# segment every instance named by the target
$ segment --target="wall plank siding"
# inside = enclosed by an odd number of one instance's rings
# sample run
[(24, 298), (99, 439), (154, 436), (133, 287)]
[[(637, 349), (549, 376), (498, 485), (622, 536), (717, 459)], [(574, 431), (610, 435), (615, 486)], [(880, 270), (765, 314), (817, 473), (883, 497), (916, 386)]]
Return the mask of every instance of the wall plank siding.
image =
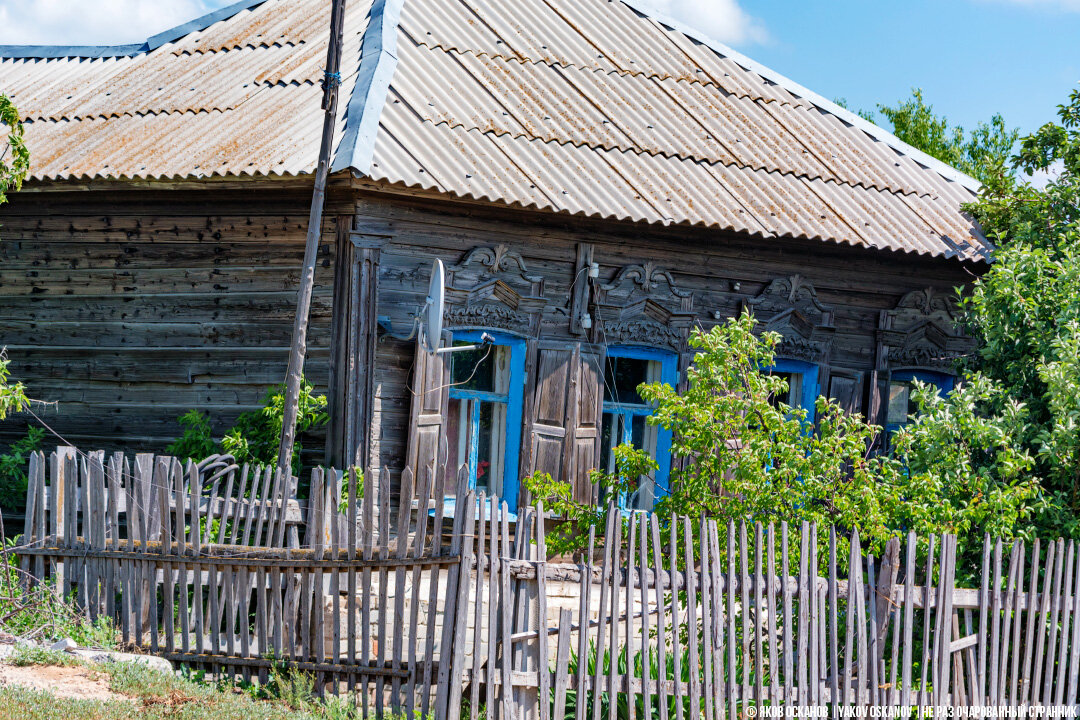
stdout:
[[(175, 418), (194, 407), (211, 414), (216, 434), (222, 432), (241, 412), (258, 407), (267, 388), (284, 380), (312, 190), (305, 181), (220, 185), (110, 184), (99, 190), (68, 191), (62, 186), (26, 188), (0, 210), (0, 345), (7, 346), (13, 375), (26, 383), (34, 397), (58, 403), (38, 413), (71, 443), (159, 451), (181, 433)], [(319, 256), (306, 373), (322, 393), (326, 391), (333, 298), (334, 216), (328, 211)], [(0, 447), (24, 433), (28, 416), (18, 416), (0, 426)], [(305, 438), (305, 455), (322, 461), (322, 438)], [(330, 207), (341, 208), (341, 188), (331, 190)]]
[[(218, 433), (242, 411), (257, 406), (266, 387), (283, 379), (311, 189), (304, 180), (156, 183), (48, 184), (20, 192), (0, 212), (0, 344), (8, 347), (14, 373), (39, 397), (60, 402), (46, 419), (71, 442), (113, 448), (122, 443), (158, 451), (181, 431), (174, 418), (191, 407), (212, 410)], [(469, 250), (503, 245), (519, 255), (526, 276), (543, 278), (527, 335), (547, 347), (604, 344), (597, 330), (581, 328), (577, 313), (593, 306), (588, 294), (632, 265), (663, 270), (686, 299), (669, 293), (661, 304), (706, 328), (734, 314), (778, 279), (799, 275), (831, 311), (831, 346), (827, 359), (847, 406), (864, 408), (877, 351), (879, 319), (912, 290), (930, 288), (945, 294), (970, 281), (983, 266), (804, 240), (754, 238), (702, 228), (659, 228), (378, 192), (339, 178), (330, 189), (312, 311), (307, 374), (323, 392), (328, 388), (333, 337), (348, 337), (349, 307), (334, 307), (358, 293), (333, 291), (339, 223), (351, 220), (351, 234), (378, 237), (377, 318), (396, 335), (408, 335), (426, 294), (431, 259), (438, 257), (450, 268), (462, 262)], [(396, 479), (406, 464), (416, 342), (395, 339), (379, 329), (374, 354), (368, 463)], [(476, 264), (460, 270), (458, 287), (474, 287), (487, 271)], [(0, 426), (0, 447), (23, 433), (22, 417)], [(624, 281), (617, 297), (654, 298), (655, 291)], [(526, 396), (522, 440), (529, 446), (531, 415), (544, 409)], [(564, 447), (561, 459), (579, 473), (582, 458), (594, 450), (586, 441), (570, 461)], [(582, 246), (600, 274), (587, 293)], [(322, 461), (322, 440), (306, 442), (305, 451)], [(525, 386), (531, 389), (538, 368), (530, 364)]]
[[(599, 264), (599, 282), (609, 282), (623, 267), (650, 263), (669, 271), (680, 289), (691, 293), (695, 322), (707, 328), (739, 312), (746, 300), (760, 294), (773, 280), (799, 274), (813, 284), (820, 302), (832, 308), (833, 337), (829, 365), (840, 379), (836, 385), (847, 407), (865, 408), (863, 400), (851, 394), (867, 393), (865, 381), (853, 390), (851, 378), (867, 378), (875, 362), (876, 332), (881, 310), (891, 310), (909, 291), (929, 287), (951, 295), (952, 288), (969, 283), (981, 267), (958, 262), (809, 241), (749, 238), (721, 232), (682, 227), (664, 230), (586, 219), (555, 218), (541, 213), (461, 205), (367, 192), (357, 199), (354, 230), (386, 237), (380, 266), (379, 315), (389, 320), (395, 333), (407, 333), (426, 293), (431, 261), (438, 256), (449, 268), (474, 247), (505, 245), (520, 253), (530, 275), (542, 276), (548, 301), (541, 318), (540, 339), (548, 347), (564, 341), (566, 349), (584, 338), (572, 332), (571, 309), (575, 295), (582, 304), (575, 283), (580, 243), (592, 244), (592, 260)], [(402, 430), (407, 424), (410, 407), (407, 386), (413, 362), (414, 344), (383, 337), (379, 340), (372, 436), (374, 463), (389, 468), (402, 468), (408, 444)], [(536, 400), (526, 398), (526, 407), (535, 407)], [(541, 352), (539, 372), (543, 376), (544, 356)], [(526, 431), (522, 444), (531, 443)]]

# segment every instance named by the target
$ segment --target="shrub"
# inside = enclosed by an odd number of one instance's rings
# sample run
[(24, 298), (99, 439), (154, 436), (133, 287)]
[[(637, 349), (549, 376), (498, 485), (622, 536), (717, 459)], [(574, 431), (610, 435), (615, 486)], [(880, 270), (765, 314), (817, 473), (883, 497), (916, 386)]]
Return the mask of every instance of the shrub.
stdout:
[[(219, 443), (212, 438), (210, 417), (194, 409), (190, 410), (177, 420), (184, 429), (183, 435), (167, 447), (167, 451), (178, 457), (199, 460), (218, 452), (232, 454), (239, 464), (276, 465), (284, 414), (284, 387), (283, 383), (268, 390), (263, 400), (264, 407), (241, 414)], [(306, 379), (302, 381), (296, 430), (297, 436), (325, 426), (329, 420), (326, 395), (316, 395), (313, 387)], [(292, 459), (293, 474), (299, 474), (302, 446), (297, 442)]]
[(28, 426), (26, 436), (12, 443), (7, 453), (0, 455), (0, 509), (18, 513), (24, 510), (25, 506), (28, 484), (27, 468), (30, 454), (40, 449), (45, 433), (44, 429)]

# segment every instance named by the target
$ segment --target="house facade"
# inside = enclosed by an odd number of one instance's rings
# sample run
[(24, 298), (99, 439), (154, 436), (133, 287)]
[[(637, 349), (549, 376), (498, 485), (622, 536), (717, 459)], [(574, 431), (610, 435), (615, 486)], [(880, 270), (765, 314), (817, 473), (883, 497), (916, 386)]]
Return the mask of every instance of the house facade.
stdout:
[[(306, 374), (331, 400), (325, 450), (305, 446), (307, 459), (367, 467), (373, 487), (394, 489), (403, 469), (454, 473), (464, 464), (472, 485), (521, 503), (520, 479), (539, 469), (573, 485), (576, 498), (597, 500), (588, 471), (611, 466), (613, 446), (628, 441), (656, 456), (661, 468), (622, 503), (647, 510), (667, 486), (672, 438), (645, 422), (651, 410), (635, 391), (642, 381), (685, 382), (691, 329), (710, 327), (746, 310), (784, 337), (773, 371), (789, 378), (789, 403), (809, 408), (824, 393), (883, 426), (903, 423), (913, 378), (950, 388), (952, 360), (969, 346), (955, 324), (954, 291), (981, 273), (993, 249), (959, 205), (973, 199), (977, 183), (740, 54), (625, 2), (606, 0), (353, 0), (348, 3), (341, 79), (342, 103), (317, 272)], [(161, 448), (180, 433), (175, 418), (192, 407), (209, 412), (220, 430), (284, 378), (319, 135), (329, 2), (268, 0), (240, 3), (134, 46), (102, 48), (0, 47), (0, 86), (25, 116), (33, 177), (0, 213), (2, 334), (15, 373), (39, 398), (58, 401), (44, 419), (75, 445)], [(431, 355), (416, 339), (435, 258), (447, 268), (443, 346), (491, 341), (473, 350)], [(10, 442), (23, 428), (9, 422), (0, 432)]]

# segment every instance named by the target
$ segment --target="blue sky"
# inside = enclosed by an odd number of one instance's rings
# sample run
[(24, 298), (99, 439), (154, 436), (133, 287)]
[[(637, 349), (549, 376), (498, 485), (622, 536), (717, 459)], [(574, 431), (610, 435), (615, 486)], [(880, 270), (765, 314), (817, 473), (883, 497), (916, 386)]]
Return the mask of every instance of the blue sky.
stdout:
[[(676, 20), (699, 27), (712, 36), (828, 98), (845, 97), (853, 109), (868, 108), (909, 96), (911, 87), (923, 87), (927, 100), (952, 121), (969, 127), (999, 111), (1009, 123), (1029, 132), (1054, 117), (1055, 108), (1080, 81), (1080, 0), (757, 0), (645, 0)], [(134, 42), (233, 1), (223, 0), (0, 0), (0, 43), (103, 44)]]

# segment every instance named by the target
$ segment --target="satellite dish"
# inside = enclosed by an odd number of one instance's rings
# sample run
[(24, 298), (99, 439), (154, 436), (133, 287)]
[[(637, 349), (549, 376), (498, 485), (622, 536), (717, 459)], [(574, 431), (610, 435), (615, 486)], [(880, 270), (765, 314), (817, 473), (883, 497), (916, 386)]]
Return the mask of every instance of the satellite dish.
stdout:
[(435, 259), (433, 264), (422, 324), (422, 336), (421, 340), (427, 352), (434, 353), (438, 351), (442, 336), (442, 328), (445, 297), (445, 270), (441, 260)]

